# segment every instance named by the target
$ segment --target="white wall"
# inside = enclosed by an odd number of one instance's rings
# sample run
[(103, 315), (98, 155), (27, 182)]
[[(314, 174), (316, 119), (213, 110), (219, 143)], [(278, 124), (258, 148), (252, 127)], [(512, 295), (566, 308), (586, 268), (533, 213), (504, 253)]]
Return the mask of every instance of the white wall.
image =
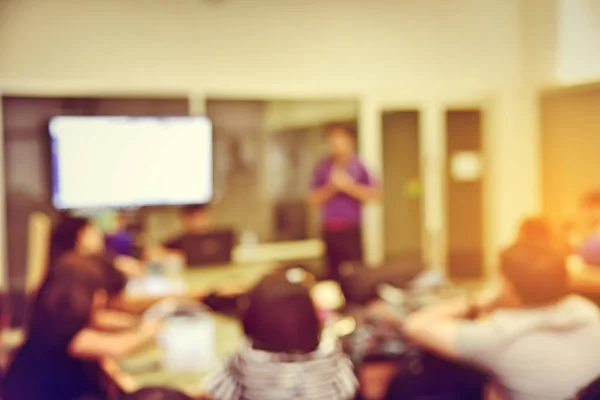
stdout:
[(600, 0), (521, 0), (522, 14), (522, 56), (524, 76), (528, 79), (528, 83), (533, 83), (538, 87), (551, 87), (581, 84), (600, 80), (600, 11)]
[(576, 84), (600, 80), (600, 0), (559, 0), (559, 19), (558, 23), (560, 32), (558, 43), (558, 55), (556, 75), (558, 84)]
[[(352, 97), (360, 101), (359, 115), (363, 158), (377, 171), (381, 169), (380, 108), (398, 105), (417, 105), (423, 109), (427, 141), (423, 151), (433, 158), (440, 156), (441, 114), (448, 104), (484, 104), (489, 117), (490, 152), (501, 155), (490, 159), (487, 195), (494, 199), (516, 179), (520, 187), (512, 192), (510, 202), (496, 201), (486, 209), (495, 215), (485, 237), (490, 255), (509, 238), (517, 217), (536, 208), (535, 191), (538, 176), (522, 173), (523, 169), (536, 169), (530, 145), (509, 157), (527, 126), (526, 119), (511, 103), (521, 94), (516, 88), (521, 84), (521, 0), (426, 0), (412, 1), (390, 0), (226, 0), (217, 5), (197, 0), (2, 0), (0, 4), (0, 91), (25, 94), (88, 94), (188, 93), (197, 96), (228, 96), (254, 98), (335, 98)], [(367, 254), (372, 261), (382, 256), (381, 207), (374, 206), (368, 211)], [(443, 218), (443, 202), (441, 198), (427, 201), (429, 220)], [(429, 181), (435, 183), (442, 171), (437, 167), (429, 170)], [(433, 228), (443, 231), (444, 221), (428, 221)]]

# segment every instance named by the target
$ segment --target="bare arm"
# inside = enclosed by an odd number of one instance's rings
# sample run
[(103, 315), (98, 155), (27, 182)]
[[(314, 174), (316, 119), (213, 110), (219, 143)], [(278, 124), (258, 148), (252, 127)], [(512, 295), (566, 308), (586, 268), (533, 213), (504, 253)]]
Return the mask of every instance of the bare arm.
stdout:
[(139, 329), (122, 333), (107, 333), (91, 329), (85, 329), (78, 333), (70, 344), (70, 351), (73, 355), (84, 358), (120, 358), (132, 353), (142, 347), (148, 344), (154, 340), (161, 326), (158, 322), (143, 324)]
[(458, 325), (477, 310), (480, 306), (475, 306), (475, 301), (471, 302), (465, 295), (451, 299), (446, 300), (424, 308), (405, 317), (394, 311), (388, 304), (378, 301), (369, 306), (369, 314), (373, 317), (391, 323), (404, 332), (407, 338), (419, 345), (430, 350), (448, 357), (455, 357), (457, 353), (456, 345)]
[(138, 316), (131, 314), (114, 310), (107, 310), (101, 310), (95, 313), (93, 319), (93, 325), (99, 329), (116, 331), (121, 330), (133, 329), (139, 325), (140, 319)]
[(441, 302), (437, 304), (427, 307), (408, 316), (402, 325), (403, 332), (407, 337), (418, 345), (447, 357), (453, 358), (458, 355), (456, 346), (458, 333), (458, 327), (460, 322), (469, 316), (473, 309), (468, 299), (462, 296), (457, 298)]

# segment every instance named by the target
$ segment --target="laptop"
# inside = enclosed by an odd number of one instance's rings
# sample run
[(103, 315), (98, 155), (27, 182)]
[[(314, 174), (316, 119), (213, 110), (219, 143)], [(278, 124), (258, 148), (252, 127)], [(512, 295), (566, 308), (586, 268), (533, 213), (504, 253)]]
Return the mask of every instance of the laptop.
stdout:
[(231, 230), (222, 230), (203, 234), (187, 234), (178, 239), (181, 251), (185, 253), (188, 266), (193, 267), (199, 267), (211, 265), (230, 264), (232, 260), (232, 252), (235, 242), (235, 233)]

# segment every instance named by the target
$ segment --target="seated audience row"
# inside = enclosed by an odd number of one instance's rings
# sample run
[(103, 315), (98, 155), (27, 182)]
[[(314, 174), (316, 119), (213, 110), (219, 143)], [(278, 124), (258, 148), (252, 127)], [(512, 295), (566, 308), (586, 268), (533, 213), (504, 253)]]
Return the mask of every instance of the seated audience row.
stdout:
[[(498, 287), (493, 291), (487, 290), (439, 302), (404, 317), (380, 301), (368, 309), (375, 316), (397, 326), (408, 340), (442, 357), (469, 365), (491, 376), (491, 385), (500, 398), (508, 400), (559, 400), (575, 398), (586, 399), (598, 384), (593, 382), (600, 376), (600, 311), (596, 305), (573, 292), (580, 278), (567, 264), (568, 254), (575, 250), (585, 259), (585, 244), (600, 232), (600, 218), (586, 227), (587, 239), (569, 242), (556, 236), (542, 219), (525, 220), (516, 242), (501, 254)], [(144, 273), (140, 262), (127, 256), (109, 256), (103, 235), (88, 220), (63, 215), (53, 233), (49, 271), (32, 304), (33, 311), (24, 345), (16, 354), (3, 381), (0, 392), (4, 400), (75, 400), (105, 398), (99, 380), (98, 362), (104, 357), (121, 358), (154, 341), (163, 324), (160, 320), (141, 320), (137, 317), (107, 308), (109, 296), (118, 296), (125, 286), (126, 278)], [(221, 370), (209, 379), (207, 386), (213, 400), (353, 399), (357, 388), (357, 380), (351, 363), (336, 340), (328, 340), (306, 283), (283, 270), (266, 276), (247, 296), (242, 322), (246, 339)], [(209, 229), (209, 221), (204, 208), (187, 208), (188, 223), (184, 236), (198, 234)], [(156, 251), (159, 256), (169, 249), (180, 250), (183, 238), (178, 238)], [(600, 197), (586, 200), (586, 207), (600, 207)], [(156, 389), (167, 399), (180, 394)]]

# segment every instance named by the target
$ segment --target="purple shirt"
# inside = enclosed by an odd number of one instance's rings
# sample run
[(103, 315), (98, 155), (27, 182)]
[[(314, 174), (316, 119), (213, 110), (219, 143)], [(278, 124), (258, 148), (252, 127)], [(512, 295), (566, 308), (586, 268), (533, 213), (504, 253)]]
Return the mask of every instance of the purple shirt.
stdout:
[[(322, 218), (325, 228), (337, 228), (354, 227), (360, 225), (362, 204), (359, 200), (345, 193), (337, 193), (321, 206)], [(374, 182), (363, 163), (355, 156), (347, 165), (345, 170), (355, 182), (362, 185), (373, 186)], [(328, 183), (331, 172), (334, 166), (333, 160), (329, 158), (322, 161), (317, 167), (314, 173), (311, 188), (316, 189), (322, 187)]]

